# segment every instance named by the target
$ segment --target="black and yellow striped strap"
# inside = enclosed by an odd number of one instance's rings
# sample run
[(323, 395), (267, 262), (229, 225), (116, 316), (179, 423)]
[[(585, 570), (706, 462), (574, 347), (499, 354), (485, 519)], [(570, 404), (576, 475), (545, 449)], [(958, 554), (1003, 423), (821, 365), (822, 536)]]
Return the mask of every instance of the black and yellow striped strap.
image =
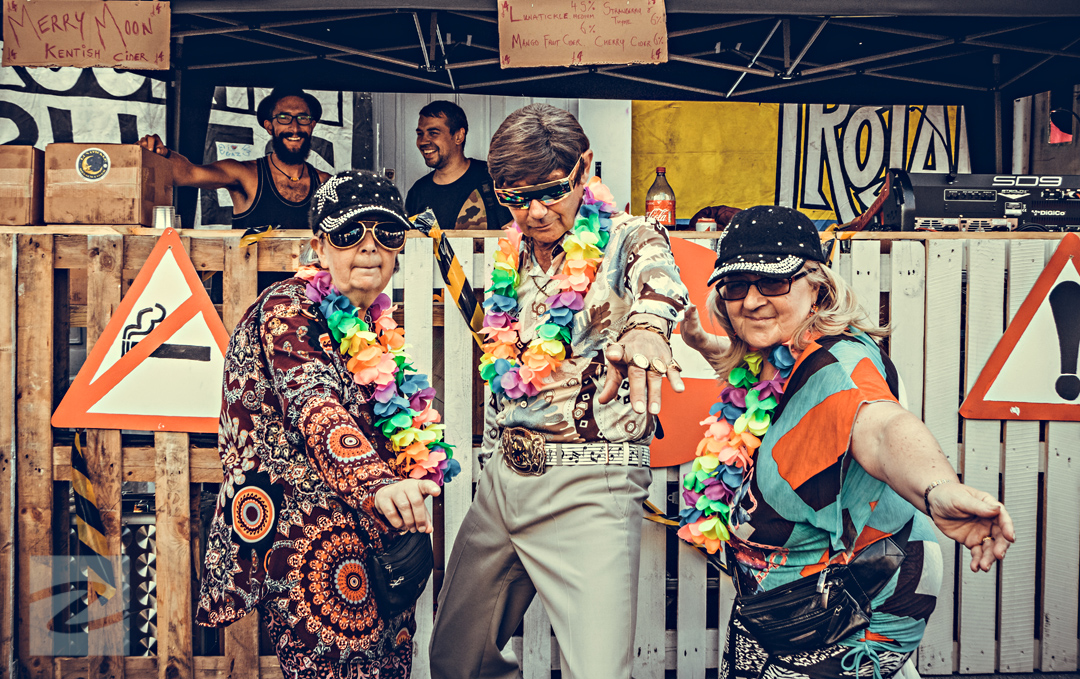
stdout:
[(480, 332), (483, 326), (484, 312), (460, 263), (450, 244), (449, 239), (445, 238), (432, 210), (428, 209), (423, 212), (410, 218), (417, 230), (435, 241), (435, 255), (443, 279), (450, 291), (451, 297), (464, 318), (477, 344), (482, 346), (484, 342)]

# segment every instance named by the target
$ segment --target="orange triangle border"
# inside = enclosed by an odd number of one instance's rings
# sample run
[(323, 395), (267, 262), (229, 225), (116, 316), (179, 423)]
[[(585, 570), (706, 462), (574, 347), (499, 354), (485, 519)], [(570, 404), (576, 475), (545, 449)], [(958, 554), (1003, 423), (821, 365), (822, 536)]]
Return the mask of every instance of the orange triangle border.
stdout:
[[(968, 419), (984, 419), (1038, 421), (1080, 421), (1080, 404), (1038, 404), (1025, 402), (985, 401), (986, 394), (1029, 325), (1035, 314), (1049, 294), (1062, 271), (1070, 263), (1080, 271), (1080, 237), (1073, 233), (1068, 233), (1064, 237), (1007, 328), (962, 404), (958, 413)], [(1015, 407), (1020, 413), (1012, 411)]]
[[(178, 233), (172, 228), (167, 228), (158, 240), (139, 273), (111, 317), (104, 330), (91, 349), (82, 367), (52, 417), (51, 426), (62, 428), (126, 429), (132, 430), (214, 433), (218, 431), (218, 417), (205, 417), (103, 413), (89, 413), (90, 409), (188, 321), (202, 315), (222, 355), (226, 352), (229, 336), (200, 279)], [(133, 307), (145, 290), (165, 255), (170, 248), (192, 296), (167, 315), (163, 321), (96, 380), (90, 382), (120, 334)]]

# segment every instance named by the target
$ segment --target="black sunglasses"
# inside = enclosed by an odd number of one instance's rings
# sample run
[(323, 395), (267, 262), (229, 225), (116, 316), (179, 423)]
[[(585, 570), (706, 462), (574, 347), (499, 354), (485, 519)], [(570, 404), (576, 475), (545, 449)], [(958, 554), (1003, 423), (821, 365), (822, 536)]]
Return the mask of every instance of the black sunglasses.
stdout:
[(303, 114), (295, 115), (287, 113), (279, 113), (272, 116), (274, 120), (280, 124), (285, 125), (291, 124), (294, 118), (300, 126), (309, 126), (315, 122), (315, 118), (308, 114)]
[(517, 188), (495, 189), (496, 197), (499, 203), (510, 209), (527, 209), (531, 204), (533, 200), (538, 200), (544, 205), (549, 207), (563, 200), (572, 193), (578, 176), (578, 171), (582, 166), (583, 155), (578, 160), (567, 177), (539, 184)]
[(338, 249), (349, 249), (363, 241), (369, 229), (372, 233), (377, 244), (388, 250), (399, 250), (405, 245), (407, 229), (402, 223), (388, 221), (357, 221), (352, 223), (351, 227), (326, 234), (327, 239), (331, 246)]
[(782, 296), (789, 293), (793, 282), (806, 276), (813, 270), (805, 270), (787, 278), (762, 278), (752, 281), (744, 280), (722, 281), (715, 287), (721, 299), (727, 301), (742, 300), (747, 296), (751, 287), (756, 287), (761, 295), (767, 297)]

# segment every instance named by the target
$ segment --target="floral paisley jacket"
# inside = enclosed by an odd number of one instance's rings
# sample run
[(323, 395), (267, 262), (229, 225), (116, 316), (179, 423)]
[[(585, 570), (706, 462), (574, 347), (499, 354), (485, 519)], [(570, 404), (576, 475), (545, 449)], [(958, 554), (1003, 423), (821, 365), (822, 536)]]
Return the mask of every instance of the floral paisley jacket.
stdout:
[(415, 627), (411, 610), (392, 620), (381, 620), (369, 588), (365, 566), (368, 549), (381, 548), (381, 536), (391, 530), (374, 508), (373, 495), (380, 488), (406, 476), (394, 466), (388, 442), (374, 427), (368, 392), (353, 381), (316, 307), (305, 296), (305, 282), (294, 278), (270, 286), (247, 311), (232, 335), (226, 358), (218, 443), (225, 475), (207, 539), (205, 565), (196, 619), (202, 625), (221, 626), (235, 621), (259, 605), (272, 606), (289, 622), (294, 638), (304, 641), (314, 654), (337, 659), (341, 664), (380, 657), (402, 643), (410, 643)]

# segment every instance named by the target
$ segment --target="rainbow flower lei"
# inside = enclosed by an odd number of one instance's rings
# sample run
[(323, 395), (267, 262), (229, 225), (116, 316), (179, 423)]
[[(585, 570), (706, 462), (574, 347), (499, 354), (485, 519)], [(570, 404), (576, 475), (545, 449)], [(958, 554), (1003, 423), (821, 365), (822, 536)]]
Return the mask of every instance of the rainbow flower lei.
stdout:
[(431, 406), (436, 390), (430, 386), (429, 379), (414, 368), (404, 350), (404, 332), (393, 318), (393, 307), (387, 294), (379, 294), (369, 309), (371, 325), (360, 318), (356, 307), (334, 287), (329, 272), (306, 266), (296, 276), (307, 281), (306, 296), (317, 305), (342, 355), (348, 357), (347, 366), (357, 384), (375, 385), (373, 410), (376, 417), (375, 424), (390, 441), (392, 450), (397, 454), (396, 463), (403, 466), (410, 478), (431, 480), (441, 485), (452, 480), (460, 470), (460, 463), (453, 458), (453, 447), (443, 440), (444, 429), (439, 412)]
[(537, 337), (525, 348), (520, 338), (519, 303), (517, 295), (518, 275), (522, 233), (516, 221), (506, 231), (506, 235), (498, 240), (498, 249), (494, 254), (495, 265), (488, 297), (484, 302), (485, 316), (481, 331), (487, 340), (478, 370), (493, 392), (512, 399), (535, 396), (543, 382), (566, 358), (566, 346), (570, 341), (574, 315), (583, 309), (585, 297), (595, 277), (609, 239), (610, 217), (616, 208), (610, 192), (595, 176), (584, 189), (583, 201), (570, 234), (561, 242), (565, 257), (561, 273), (553, 276), (559, 283), (560, 291), (546, 299), (547, 309), (537, 329)]
[(783, 393), (784, 381), (790, 374), (796, 361), (786, 345), (777, 345), (767, 359), (775, 371), (769, 379), (763, 379), (763, 353), (758, 351), (745, 354), (742, 364), (731, 371), (717, 402), (711, 407), (709, 417), (699, 423), (707, 427), (704, 437), (698, 445), (690, 472), (683, 477), (683, 496), (687, 507), (680, 512), (679, 537), (714, 554), (723, 542), (729, 539), (731, 528), (750, 519), (740, 503), (748, 491), (753, 469), (753, 457), (772, 421), (772, 416)]

